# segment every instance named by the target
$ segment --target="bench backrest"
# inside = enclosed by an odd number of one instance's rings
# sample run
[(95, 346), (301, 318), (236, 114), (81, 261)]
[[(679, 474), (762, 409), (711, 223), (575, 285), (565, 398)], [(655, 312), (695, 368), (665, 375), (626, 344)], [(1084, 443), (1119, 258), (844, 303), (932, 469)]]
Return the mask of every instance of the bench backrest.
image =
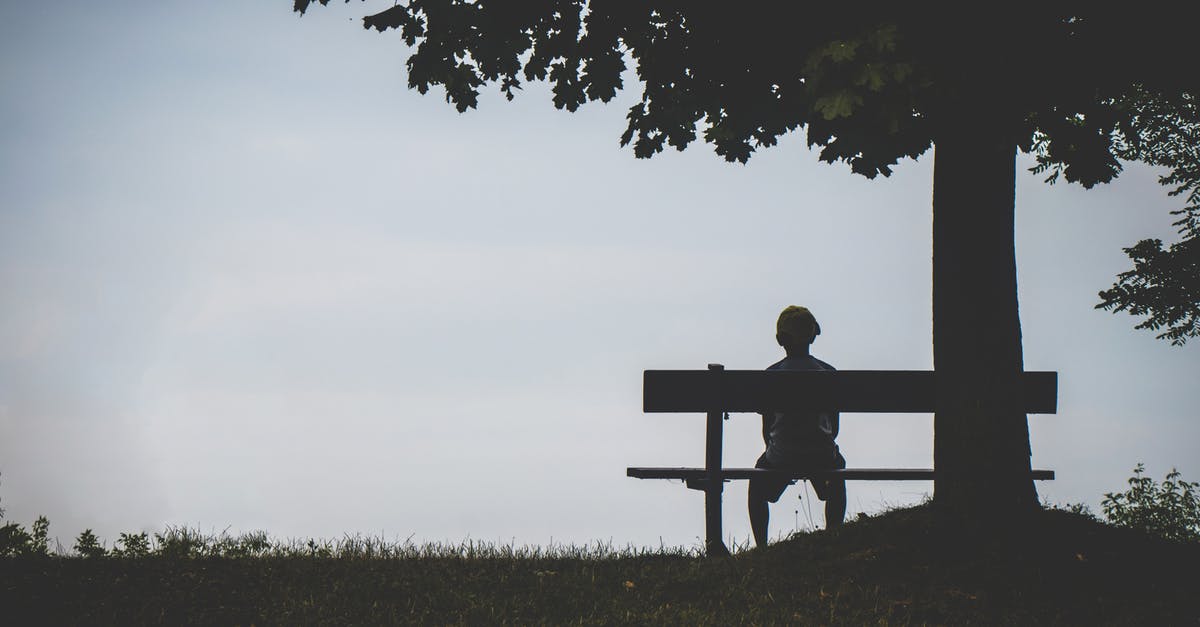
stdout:
[[(937, 377), (934, 371), (879, 371), (845, 370), (834, 371), (736, 370), (713, 369), (709, 370), (644, 370), (644, 412), (756, 412), (810, 409), (845, 412), (930, 413), (935, 411), (937, 392)], [(1051, 414), (1057, 411), (1057, 372), (1022, 372), (1021, 377), (1022, 403), (1027, 414)]]

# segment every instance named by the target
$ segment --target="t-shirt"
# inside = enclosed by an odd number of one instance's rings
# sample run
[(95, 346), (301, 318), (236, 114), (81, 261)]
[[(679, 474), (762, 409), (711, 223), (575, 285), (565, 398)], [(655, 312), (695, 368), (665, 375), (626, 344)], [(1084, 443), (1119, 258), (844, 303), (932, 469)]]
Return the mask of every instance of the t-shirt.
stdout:
[[(838, 434), (839, 422), (838, 412), (808, 411), (776, 412), (763, 415), (764, 425), (763, 432), (767, 441), (766, 455), (768, 460), (775, 464), (820, 464), (833, 457), (838, 450), (834, 440)], [(832, 366), (810, 355), (788, 356), (767, 368), (767, 370), (836, 370)]]

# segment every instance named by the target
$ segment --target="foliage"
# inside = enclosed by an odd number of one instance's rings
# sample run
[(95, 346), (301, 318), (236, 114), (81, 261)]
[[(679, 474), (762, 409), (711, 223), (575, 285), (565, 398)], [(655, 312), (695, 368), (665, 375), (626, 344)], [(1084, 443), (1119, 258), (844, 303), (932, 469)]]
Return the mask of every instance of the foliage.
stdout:
[[(959, 113), (944, 106), (960, 97), (987, 94), (992, 101), (976, 101), (980, 116), (998, 112), (994, 103), (1025, 118), (1011, 129), (1016, 144), (1032, 149), (1032, 139), (1040, 141), (1039, 162), (1061, 168), (1067, 179), (1089, 186), (1112, 179), (1121, 170), (1117, 158), (1148, 158), (1158, 139), (1138, 144), (1129, 116), (1151, 112), (1129, 109), (1130, 95), (1147, 86), (1164, 94), (1190, 93), (1197, 82), (1161, 60), (1190, 50), (1190, 28), (1153, 15), (1102, 7), (985, 9), (988, 28), (957, 28), (945, 23), (943, 6), (875, 6), (868, 12), (855, 5), (747, 5), (736, 11), (721, 3), (532, 0), (520, 3), (473, 0), (413, 0), (363, 18), (364, 28), (397, 29), (406, 43), (416, 48), (407, 61), (409, 85), (422, 93), (437, 85), (461, 112), (478, 105), (479, 89), (491, 82), (510, 100), (524, 81), (547, 80), (552, 84), (555, 106), (572, 111), (588, 101), (610, 101), (624, 85), (623, 74), (632, 59), (642, 90), (641, 101), (631, 107), (622, 144), (633, 143), (637, 156), (651, 156), (667, 145), (680, 149), (701, 136), (729, 161), (745, 161), (756, 148), (772, 146), (781, 134), (807, 126), (810, 145), (823, 145), (822, 159), (845, 161), (863, 175), (887, 174), (898, 158), (918, 155), (928, 147), (938, 119)], [(303, 14), (312, 0), (294, 0), (294, 10)], [(1028, 45), (1012, 45), (1011, 33), (1020, 31)], [(1126, 134), (1124, 145), (1112, 133), (1119, 125)], [(1118, 35), (1124, 42), (1118, 51), (1111, 42)], [(991, 87), (980, 94), (965, 88)], [(1064, 72), (1048, 60), (1067, 64)]]
[(102, 557), (106, 555), (106, 551), (95, 534), (89, 529), (85, 529), (77, 538), (74, 547), (76, 553), (83, 557), (88, 558)]
[(150, 539), (146, 532), (142, 532), (137, 534), (125, 533), (120, 534), (117, 541), (114, 545), (111, 554), (116, 557), (123, 557), (136, 558), (148, 556), (151, 551)]
[[(1101, 295), (1101, 307), (1149, 317), (1138, 328), (1166, 329), (1159, 337), (1179, 345), (1199, 332), (1200, 295), (1195, 224), (1200, 168), (1196, 160), (1196, 76), (1168, 60), (1192, 58), (1190, 23), (1149, 11), (1132, 11), (1102, 3), (1067, 7), (1056, 4), (980, 7), (970, 25), (950, 21), (942, 4), (768, 3), (684, 3), (662, 0), (636, 3), (607, 0), (411, 0), (363, 18), (365, 28), (396, 29), (413, 51), (407, 62), (409, 86), (424, 94), (437, 86), (460, 112), (477, 106), (480, 89), (492, 83), (510, 100), (525, 81), (549, 81), (555, 107), (572, 111), (590, 101), (610, 102), (623, 85), (630, 60), (643, 93), (629, 110), (621, 144), (643, 158), (702, 139), (729, 161), (746, 162), (755, 150), (775, 145), (781, 135), (802, 128), (824, 162), (843, 162), (863, 176), (888, 175), (899, 159), (921, 156), (941, 133), (956, 132), (945, 122), (965, 117), (1007, 135), (1013, 146), (1036, 153), (1037, 170), (1089, 187), (1112, 180), (1121, 170), (1121, 160), (1136, 160), (1172, 169), (1161, 182), (1189, 195), (1189, 206), (1180, 212), (1186, 240), (1164, 251), (1150, 239), (1126, 249), (1136, 265)], [(303, 14), (312, 0), (294, 0), (294, 10)]]
[(48, 534), (49, 528), (49, 520), (44, 516), (39, 516), (34, 522), (31, 527), (30, 538), (31, 538), (30, 549), (32, 553), (40, 555), (49, 555), (49, 538)]
[(1112, 287), (1099, 293), (1101, 301), (1096, 307), (1116, 312), (1125, 311), (1135, 316), (1146, 316), (1135, 328), (1162, 332), (1155, 336), (1178, 346), (1185, 344), (1188, 338), (1200, 337), (1200, 234), (1194, 232), (1165, 250), (1160, 239), (1141, 240), (1133, 246), (1123, 249), (1134, 263), (1133, 269), (1120, 273)]
[[(965, 88), (986, 87), (990, 101), (974, 102), (984, 116), (999, 106), (1025, 119), (1011, 128), (1015, 145), (1030, 147), (1033, 132), (1048, 142), (1047, 158), (1064, 167), (1068, 179), (1090, 184), (1111, 179), (1119, 171), (1109, 131), (1122, 117), (1113, 99), (1141, 82), (1177, 91), (1179, 75), (1157, 62), (1163, 55), (1187, 51), (1187, 29), (1150, 17), (1096, 7), (1070, 14), (1053, 7), (990, 10), (987, 29), (947, 28), (941, 6), (877, 6), (868, 11), (838, 3), (729, 7), (722, 3), (533, 0), (521, 3), (454, 0), (413, 0), (363, 18), (363, 26), (381, 31), (395, 28), (414, 51), (407, 61), (409, 86), (423, 93), (438, 85), (459, 112), (477, 106), (480, 89), (491, 82), (510, 100), (524, 81), (547, 80), (552, 86), (555, 107), (573, 111), (588, 101), (610, 101), (623, 86), (627, 60), (632, 60), (642, 89), (641, 100), (630, 108), (622, 145), (632, 144), (638, 157), (649, 157), (669, 145), (680, 150), (701, 136), (728, 160), (745, 162), (756, 148), (773, 146), (780, 135), (806, 126), (810, 145), (822, 145), (821, 159), (846, 162), (864, 176), (886, 175), (899, 158), (917, 156), (929, 147), (938, 119), (959, 113), (945, 106), (956, 98), (978, 95)], [(1047, 68), (1047, 58), (1074, 63), (1069, 74)], [(1117, 31), (1127, 38), (1119, 57), (1108, 38)], [(1012, 46), (1011, 32), (1018, 31), (1036, 45)], [(312, 0), (295, 0), (294, 9), (303, 14)]]
[(1181, 541), (1200, 541), (1200, 483), (1184, 481), (1177, 470), (1171, 469), (1160, 485), (1144, 473), (1144, 465), (1139, 463), (1134, 470), (1134, 474), (1128, 481), (1130, 489), (1123, 493), (1106, 493), (1102, 502), (1103, 512), (1108, 521), (1116, 525), (1139, 530), (1165, 539)]
[[(1138, 84), (1121, 98), (1112, 100), (1107, 104), (1120, 113), (1115, 124), (1105, 132), (1111, 142), (1113, 157), (1168, 168), (1168, 173), (1159, 177), (1159, 184), (1171, 188), (1168, 195), (1185, 197), (1185, 206), (1171, 213), (1179, 218), (1174, 223), (1182, 239), (1164, 250), (1161, 239), (1145, 239), (1123, 250), (1134, 263), (1134, 269), (1119, 274), (1112, 288), (1099, 292), (1101, 300), (1097, 308), (1147, 317), (1136, 328), (1156, 331), (1166, 329), (1156, 337), (1178, 345), (1184, 345), (1188, 338), (1200, 336), (1200, 108), (1193, 93), (1175, 94), (1156, 93)], [(1034, 151), (1038, 157), (1034, 173), (1049, 172), (1046, 181), (1053, 184), (1065, 172), (1069, 181), (1073, 179), (1061, 160), (1056, 160), (1047, 137), (1035, 137)], [(1081, 180), (1086, 187), (1093, 185), (1091, 180)]]
[(1042, 507), (1055, 510), (1060, 511), (1087, 518), (1091, 520), (1099, 520), (1091, 509), (1087, 504), (1081, 503), (1053, 504), (1044, 503)]
[(39, 516), (28, 531), (22, 526), (16, 523), (7, 523), (0, 527), (0, 557), (11, 556), (42, 556), (49, 555), (49, 540), (48, 536), (49, 522), (45, 516)]
[(199, 531), (183, 527), (168, 527), (164, 533), (155, 533), (155, 553), (172, 558), (187, 558), (200, 557), (205, 553), (204, 549), (207, 548), (204, 536)]
[(1136, 328), (1154, 330), (1166, 329), (1156, 337), (1167, 340), (1174, 345), (1183, 345), (1189, 337), (1200, 337), (1200, 107), (1192, 94), (1183, 94), (1174, 99), (1139, 88), (1122, 105), (1130, 114), (1117, 136), (1118, 155), (1123, 158), (1166, 168), (1170, 171), (1159, 178), (1160, 184), (1171, 187), (1170, 196), (1184, 196), (1185, 206), (1172, 212), (1178, 219), (1174, 224), (1183, 238), (1166, 249), (1159, 239), (1145, 239), (1124, 250), (1134, 263), (1134, 269), (1118, 274), (1118, 281), (1110, 289), (1101, 291), (1099, 308), (1146, 317)]
[(32, 539), (28, 532), (20, 525), (16, 523), (10, 522), (0, 526), (0, 557), (4, 557), (27, 554), (30, 550)]

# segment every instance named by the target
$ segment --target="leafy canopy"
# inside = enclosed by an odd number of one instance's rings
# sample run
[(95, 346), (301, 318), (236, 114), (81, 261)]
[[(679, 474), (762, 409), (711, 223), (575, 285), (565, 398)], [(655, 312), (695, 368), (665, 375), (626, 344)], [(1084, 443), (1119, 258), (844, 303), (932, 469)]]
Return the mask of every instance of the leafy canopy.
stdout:
[[(424, 94), (437, 86), (460, 112), (477, 106), (480, 89), (492, 84), (511, 100), (527, 81), (549, 81), (555, 106), (572, 112), (589, 101), (612, 101), (632, 68), (642, 91), (619, 141), (644, 159), (671, 147), (681, 150), (701, 138), (726, 160), (745, 163), (756, 149), (773, 146), (781, 135), (802, 128), (824, 162), (843, 162), (866, 178), (889, 174), (898, 160), (923, 154), (952, 119), (974, 121), (1007, 132), (1014, 146), (1037, 154), (1038, 170), (1089, 187), (1115, 178), (1123, 160), (1139, 160), (1171, 169), (1162, 182), (1189, 196), (1181, 223), (1186, 244), (1156, 253), (1148, 241), (1128, 249), (1137, 265), (1102, 296), (1101, 307), (1151, 316), (1141, 327), (1169, 329), (1162, 337), (1180, 343), (1197, 334), (1200, 298), (1196, 277), (1196, 196), (1200, 175), (1195, 159), (1197, 74), (1179, 66), (1195, 56), (1190, 21), (1107, 3), (1068, 7), (1058, 4), (971, 6), (947, 3), (806, 3), (579, 0), (411, 0), (363, 18), (366, 28), (397, 29), (413, 51), (407, 61), (408, 85)], [(312, 0), (294, 0), (294, 10), (303, 14)]]
[(1189, 337), (1200, 337), (1200, 109), (1193, 94), (1184, 93), (1174, 101), (1136, 89), (1127, 100), (1126, 106), (1130, 114), (1119, 136), (1117, 155), (1123, 159), (1140, 161), (1168, 169), (1168, 173), (1159, 178), (1160, 184), (1171, 187), (1170, 196), (1183, 196), (1187, 202), (1183, 208), (1173, 211), (1181, 240), (1164, 249), (1160, 239), (1145, 239), (1124, 250), (1134, 262), (1134, 269), (1118, 274), (1118, 281), (1109, 289), (1100, 292), (1101, 303), (1097, 307), (1147, 317), (1137, 327), (1161, 332), (1156, 336), (1182, 346)]

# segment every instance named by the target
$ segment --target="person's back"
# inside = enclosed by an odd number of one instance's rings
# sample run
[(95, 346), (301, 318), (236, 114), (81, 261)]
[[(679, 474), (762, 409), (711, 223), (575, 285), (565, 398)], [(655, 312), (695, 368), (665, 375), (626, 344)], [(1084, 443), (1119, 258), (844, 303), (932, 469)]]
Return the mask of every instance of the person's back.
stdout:
[[(776, 412), (764, 415), (764, 439), (767, 446), (765, 454), (772, 463), (790, 466), (800, 465), (806, 460), (830, 458), (838, 449), (834, 441), (838, 434), (839, 420), (837, 412), (808, 411)], [(836, 370), (831, 365), (809, 354), (790, 355), (770, 366), (766, 370)]]
[[(763, 436), (766, 449), (755, 464), (755, 468), (808, 471), (846, 468), (846, 463), (835, 442), (840, 420), (836, 413), (813, 411), (789, 412), (768, 412), (763, 415)], [(809, 310), (803, 307), (788, 306), (778, 318), (776, 340), (788, 353), (784, 359), (771, 366), (767, 370), (833, 370), (834, 367), (810, 355), (810, 346), (821, 328)], [(749, 482), (748, 507), (752, 530), (758, 546), (766, 546), (770, 502), (776, 502), (792, 481), (771, 477), (755, 477)], [(845, 480), (813, 480), (812, 484), (818, 498), (826, 503), (826, 528), (838, 527), (844, 519), (846, 504)]]

